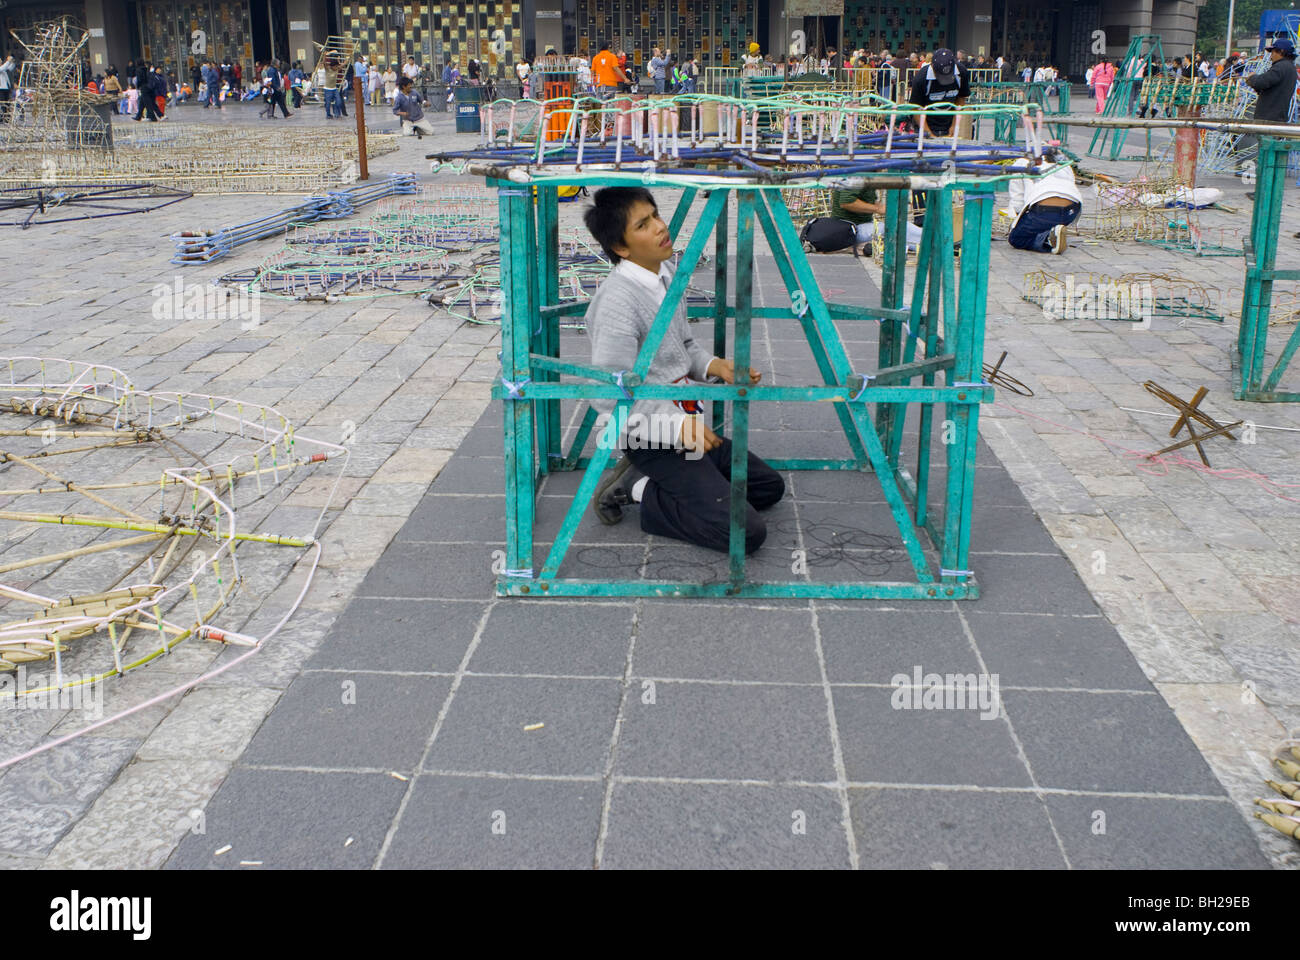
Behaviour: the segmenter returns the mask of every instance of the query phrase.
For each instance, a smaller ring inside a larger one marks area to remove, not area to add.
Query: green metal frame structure
[[[1127,117],[1129,113],[1134,81],[1130,74],[1135,61],[1144,62],[1143,76],[1153,76],[1152,63],[1161,64],[1165,62],[1160,35],[1138,35],[1132,37],[1121,66],[1117,68],[1116,75],[1102,114],[1104,118]],[[1101,157],[1109,145],[1109,160],[1119,160],[1129,132],[1127,128],[1100,128],[1095,131],[1087,152],[1090,156]]]
[[[678,183],[662,185],[681,192],[669,229],[675,242],[694,204],[703,205],[678,269],[632,370],[614,373],[560,358],[559,318],[585,312],[585,303],[557,303],[558,187],[563,183],[627,184],[627,178],[593,174],[546,177],[533,187],[488,177],[499,193],[503,273],[502,374],[492,394],[503,401],[506,507],[506,568],[495,585],[498,596],[658,596],[788,598],[972,599],[979,587],[968,565],[980,403],[993,401],[993,389],[981,380],[993,194],[990,182],[963,184],[966,199],[961,266],[953,266],[952,183],[927,190],[927,210],[910,303],[906,302],[906,232],[908,191],[895,178],[887,190],[881,303],[877,308],[842,305],[824,300],[779,189],[743,181],[702,189]],[[729,405],[732,448],[729,571],[726,580],[712,583],[639,580],[597,580],[560,577],[560,568],[603,472],[616,456],[614,445],[634,399],[641,398],[712,400],[715,428],[721,429],[725,405]],[[776,401],[832,402],[851,455],[843,459],[769,460],[776,470],[849,470],[874,474],[889,507],[915,578],[898,582],[755,582],[745,572],[745,497],[751,404]],[[739,370],[749,366],[752,319],[788,320],[808,341],[824,383],[809,386],[647,385],[643,380],[709,239],[714,240],[714,305],[688,308],[690,316],[713,319],[715,356],[730,356]],[[537,484],[548,472],[586,471],[548,554],[535,566],[534,527]],[[753,306],[755,229],[763,232],[795,309]],[[560,401],[618,400],[590,458],[581,457],[597,418],[590,406],[567,454],[562,448]],[[853,370],[838,325],[879,322],[878,364],[873,372]],[[931,438],[939,405],[947,474],[941,491],[931,491]],[[905,467],[901,453],[906,418],[911,407],[919,409],[914,474]],[[735,299],[728,302],[728,256],[734,245]],[[738,222],[729,225],[728,202],[735,196]],[[927,534],[939,562],[928,559],[923,541]],[[728,352],[728,320],[735,337]]]
[[[1300,280],[1300,269],[1280,270],[1275,268],[1279,225],[1290,151],[1300,150],[1300,141],[1259,137],[1256,195],[1249,235],[1244,245],[1245,263],[1245,282],[1236,356],[1240,377],[1235,394],[1236,399],[1267,402],[1300,402],[1300,392],[1278,390],[1280,381],[1300,345],[1300,325],[1293,329],[1271,371],[1267,370],[1266,353],[1273,285],[1275,280]]]

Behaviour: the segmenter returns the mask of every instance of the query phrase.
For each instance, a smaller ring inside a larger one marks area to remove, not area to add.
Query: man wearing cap
[[[931,64],[917,70],[912,79],[910,102],[920,108],[945,103],[960,106],[965,104],[970,95],[970,84],[967,72],[957,67],[953,50],[942,48],[934,52]],[[924,124],[926,132],[938,136],[945,136],[951,132],[953,116],[943,111],[926,114],[918,113],[918,125]]]
[[[1288,123],[1290,119],[1290,110],[1297,82],[1294,46],[1288,38],[1277,37],[1266,48],[1270,53],[1272,65],[1268,71],[1243,78],[1244,82],[1258,93],[1251,122],[1262,123]],[[1258,144],[1254,135],[1246,135],[1241,138],[1236,147],[1238,156]],[[1238,161],[1238,173],[1242,166]]]

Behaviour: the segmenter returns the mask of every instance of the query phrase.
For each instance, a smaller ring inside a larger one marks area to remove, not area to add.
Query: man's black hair
[[[651,192],[643,187],[606,187],[594,193],[593,204],[584,213],[585,225],[613,263],[617,264],[622,258],[613,251],[614,245],[624,245],[628,222],[629,211],[638,200],[648,202],[657,210],[657,205]]]
[[[601,51],[610,50],[610,41],[602,41],[599,49]]]

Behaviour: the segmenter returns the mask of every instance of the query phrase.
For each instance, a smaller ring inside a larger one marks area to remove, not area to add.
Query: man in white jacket
[[[1016,218],[1008,237],[1009,244],[1018,249],[1061,254],[1066,248],[1065,227],[1075,222],[1081,213],[1081,196],[1075,183],[1072,166],[1060,165],[1049,173],[1043,173],[1054,165],[1043,159],[1035,169],[1040,172],[1036,176],[1012,179],[1008,184],[1011,207]],[[1022,159],[1011,165],[1015,169],[1030,170],[1030,160]]]

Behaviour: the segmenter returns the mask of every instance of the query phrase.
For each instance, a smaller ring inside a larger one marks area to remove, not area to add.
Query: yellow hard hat
[[[760,45],[756,42],[751,42],[749,46],[749,50],[752,55],[760,51]]]

